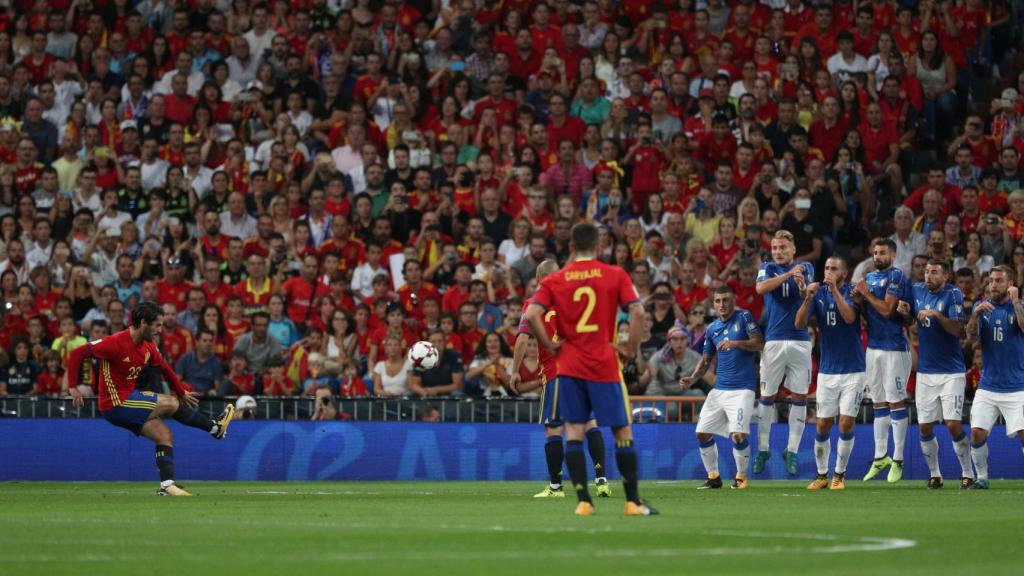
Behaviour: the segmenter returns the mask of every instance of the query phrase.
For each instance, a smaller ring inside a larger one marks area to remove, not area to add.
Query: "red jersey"
[[[322,282],[315,281],[312,283],[301,277],[294,277],[284,282],[282,286],[287,302],[287,316],[298,326],[304,324],[311,315],[316,315],[315,304],[316,300],[330,293],[330,287]]]
[[[204,235],[200,239],[204,255],[208,258],[214,258],[220,261],[227,260],[227,250],[230,237],[221,233],[217,242],[213,242],[209,236]]]
[[[227,298],[234,293],[232,289],[228,284],[220,283],[216,289],[211,289],[208,282],[204,282],[200,287],[205,294],[207,303],[216,305],[221,310],[226,309]]]
[[[539,371],[543,374],[545,383],[552,382],[558,375],[558,370],[557,357],[542,346],[538,346]],[[545,330],[552,341],[557,341],[557,335],[555,321],[556,312],[553,310],[547,310],[543,317]],[[528,324],[525,320],[525,312],[528,307],[533,301],[532,297],[526,301],[522,307],[523,317],[520,321],[517,334],[524,334],[532,336],[532,332]]]
[[[179,325],[175,331],[166,331],[162,333],[161,340],[168,357],[169,363],[175,365],[180,357],[194,349],[195,340],[191,332]]]
[[[185,305],[187,301],[187,294],[192,286],[187,282],[181,282],[173,284],[165,279],[162,279],[157,282],[158,290],[158,303],[162,306],[167,303],[174,304],[179,311],[185,309]]]
[[[68,383],[70,388],[77,387],[81,364],[87,358],[99,359],[98,381],[96,386],[100,411],[108,411],[122,405],[134,390],[139,373],[148,366],[157,367],[176,395],[182,395],[187,389],[183,386],[175,372],[166,362],[153,342],[147,341],[137,344],[133,342],[129,328],[79,347],[71,352],[68,363]]]
[[[558,374],[595,382],[621,382],[621,371],[614,345],[617,338],[617,312],[640,300],[629,274],[621,268],[593,259],[579,259],[544,279],[533,298],[533,303],[558,312],[555,318],[556,330],[563,342],[558,362]]]

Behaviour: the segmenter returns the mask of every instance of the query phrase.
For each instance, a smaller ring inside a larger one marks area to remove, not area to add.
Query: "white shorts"
[[[1006,436],[1011,436],[1024,429],[1024,391],[1020,392],[997,393],[985,390],[978,390],[975,395],[971,410],[971,427],[985,430],[990,433],[997,419],[1001,415],[1006,423]]]
[[[837,374],[818,374],[816,397],[816,413],[818,417],[827,418],[833,418],[838,415],[856,417],[859,412],[864,386],[865,373]]]
[[[806,394],[809,389],[811,374],[811,353],[812,347],[810,342],[787,340],[765,342],[760,364],[761,396],[776,396],[784,378],[786,388],[795,394]]]
[[[919,423],[936,423],[945,420],[961,421],[962,417],[966,380],[964,374],[923,374],[919,372],[917,376],[916,399],[917,418]]]
[[[907,394],[906,389],[911,370],[911,355],[909,351],[885,351],[868,348],[866,352],[866,373],[868,393],[874,403],[892,403],[905,401]]]
[[[698,434],[707,433],[727,437],[734,433],[749,434],[750,419],[753,412],[755,395],[753,390],[723,390],[713,389],[706,398],[700,412],[696,430]]]

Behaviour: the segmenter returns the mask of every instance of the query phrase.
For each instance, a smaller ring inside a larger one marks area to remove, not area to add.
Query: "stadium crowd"
[[[798,259],[818,264],[834,253],[848,259],[855,282],[871,269],[871,238],[893,236],[898,246],[896,265],[920,282],[928,258],[950,259],[967,307],[983,296],[987,271],[1007,262],[1024,285],[1024,74],[1020,74],[1021,0],[903,1],[685,0],[669,3],[604,0],[234,0],[15,0],[0,12],[0,313],[0,394],[61,395],[63,364],[73,348],[125,328],[126,313],[140,300],[156,300],[165,310],[161,349],[184,381],[203,394],[376,396],[505,395],[522,302],[535,288],[534,270],[545,257],[566,262],[570,226],[581,219],[600,223],[603,258],[628,270],[649,312],[642,356],[623,370],[631,394],[702,394],[714,383],[713,371],[689,391],[677,382],[698,363],[713,287],[728,283],[742,307],[760,317],[764,303],[753,287],[772,234],[783,228],[794,234]],[[405,356],[409,345],[424,338],[444,351],[438,368],[415,374]],[[523,382],[541,378],[534,347],[524,365]],[[969,350],[969,391],[977,382],[981,355]],[[161,387],[156,373],[140,376],[140,386]],[[83,388],[96,381],[87,365]]]

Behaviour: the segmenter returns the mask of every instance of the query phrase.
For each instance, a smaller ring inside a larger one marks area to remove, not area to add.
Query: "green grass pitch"
[[[0,483],[0,572],[6,575],[199,575],[422,574],[546,575],[551,574],[804,574],[853,575],[1020,574],[1024,481],[994,481],[990,491],[961,492],[953,479],[940,491],[926,491],[923,481],[897,484],[850,482],[845,493],[807,492],[804,482],[752,482],[749,491],[697,491],[695,482],[644,482],[640,489],[662,512],[661,517],[623,518],[622,485],[615,484],[615,497],[597,501],[597,515],[584,519],[572,515],[576,499],[532,499],[543,483],[185,483],[195,498],[157,498],[154,483]]]

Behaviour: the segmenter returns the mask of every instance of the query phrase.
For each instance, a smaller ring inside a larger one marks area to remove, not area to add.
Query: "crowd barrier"
[[[250,420],[233,423],[227,438],[219,442],[202,432],[169,421],[175,436],[176,465],[179,479],[219,481],[406,481],[545,480],[544,431],[539,425],[524,424],[266,421]],[[0,419],[0,481],[153,481],[157,479],[152,443],[99,419],[18,419]],[[698,480],[705,477],[692,424],[639,424],[634,429],[640,456],[640,478],[647,480]],[[1024,478],[1024,458],[1019,440],[1006,437],[1004,426],[997,426],[990,440],[990,474],[992,478]],[[859,424],[849,471],[851,478],[860,478],[874,454],[872,426]],[[788,437],[786,424],[774,424],[771,457],[764,474],[753,479],[787,479],[781,455]],[[907,439],[905,479],[924,480],[929,476],[919,448],[917,426],[911,426]],[[944,427],[936,427],[944,477],[956,479],[961,473]],[[811,479],[815,473],[812,425],[804,431],[797,479]],[[730,441],[719,439],[721,473],[727,478],[735,474]],[[610,476],[615,477],[614,442],[605,430]],[[751,444],[757,446],[755,429]]]

